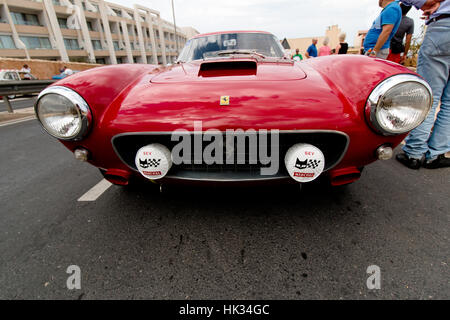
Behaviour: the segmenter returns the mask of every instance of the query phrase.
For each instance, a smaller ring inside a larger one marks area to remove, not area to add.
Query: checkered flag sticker
[[[160,165],[161,161],[161,159],[148,159],[149,168],[150,167],[158,167]]]
[[[321,161],[322,160],[309,160],[308,163],[307,167],[310,168],[315,169],[320,165]]]
[[[139,159],[139,163],[140,167],[145,169],[155,167],[155,168],[159,167],[161,163],[161,159],[144,159],[146,160]]]

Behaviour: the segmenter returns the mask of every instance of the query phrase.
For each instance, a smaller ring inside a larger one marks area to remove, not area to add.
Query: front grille
[[[278,173],[274,176],[262,176],[260,173],[262,168],[271,166],[262,164],[257,156],[258,161],[257,164],[249,164],[249,157],[250,152],[249,145],[249,137],[246,137],[246,145],[245,149],[238,153],[236,147],[237,139],[234,140],[234,164],[226,164],[226,158],[230,159],[230,153],[226,153],[226,144],[225,133],[222,134],[223,144],[223,160],[224,164],[219,164],[207,165],[206,163],[194,164],[194,135],[197,133],[190,133],[191,139],[191,164],[174,165],[169,172],[168,177],[189,179],[208,180],[253,180],[273,178],[281,178],[289,176],[284,165],[284,157],[289,148],[298,143],[305,143],[313,145],[319,148],[323,153],[325,157],[325,170],[328,170],[336,165],[343,157],[348,145],[348,136],[341,132],[329,131],[319,131],[315,132],[303,131],[279,132],[279,142],[278,146],[273,146],[279,148],[279,168]],[[115,136],[112,140],[113,147],[120,159],[129,167],[137,171],[135,164],[135,156],[138,150],[144,146],[154,143],[158,143],[164,145],[171,151],[175,145],[180,142],[171,140],[172,133],[127,133]],[[269,132],[267,136],[269,158],[272,153],[270,146],[271,136]],[[245,155],[245,164],[237,164],[238,154],[242,156]],[[211,143],[208,141],[204,141],[202,150]],[[260,136],[256,134],[257,143],[258,147],[261,140]],[[259,148],[256,149],[258,155]]]

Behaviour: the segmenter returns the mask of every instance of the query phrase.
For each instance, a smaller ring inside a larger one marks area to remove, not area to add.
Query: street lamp
[[[178,39],[177,32],[176,21],[175,17],[174,0],[171,0],[173,15],[174,29],[175,33],[176,47],[176,51],[178,57],[179,51]]]

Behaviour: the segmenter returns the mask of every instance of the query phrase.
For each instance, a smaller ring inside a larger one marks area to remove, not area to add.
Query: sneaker
[[[423,167],[424,167],[428,169],[436,169],[441,168],[450,167],[450,158],[446,158],[444,153],[443,155],[438,156],[438,158],[434,160],[429,160],[424,162]]]

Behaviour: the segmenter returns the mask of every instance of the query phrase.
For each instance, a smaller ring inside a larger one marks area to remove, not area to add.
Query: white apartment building
[[[180,28],[175,35],[174,25],[162,19],[159,12],[143,6],[138,5],[128,8],[101,0],[0,0],[0,57],[55,60],[109,64],[126,63],[141,63],[162,64],[173,63],[177,57],[176,46],[177,39],[180,51],[187,40],[186,34]]]

